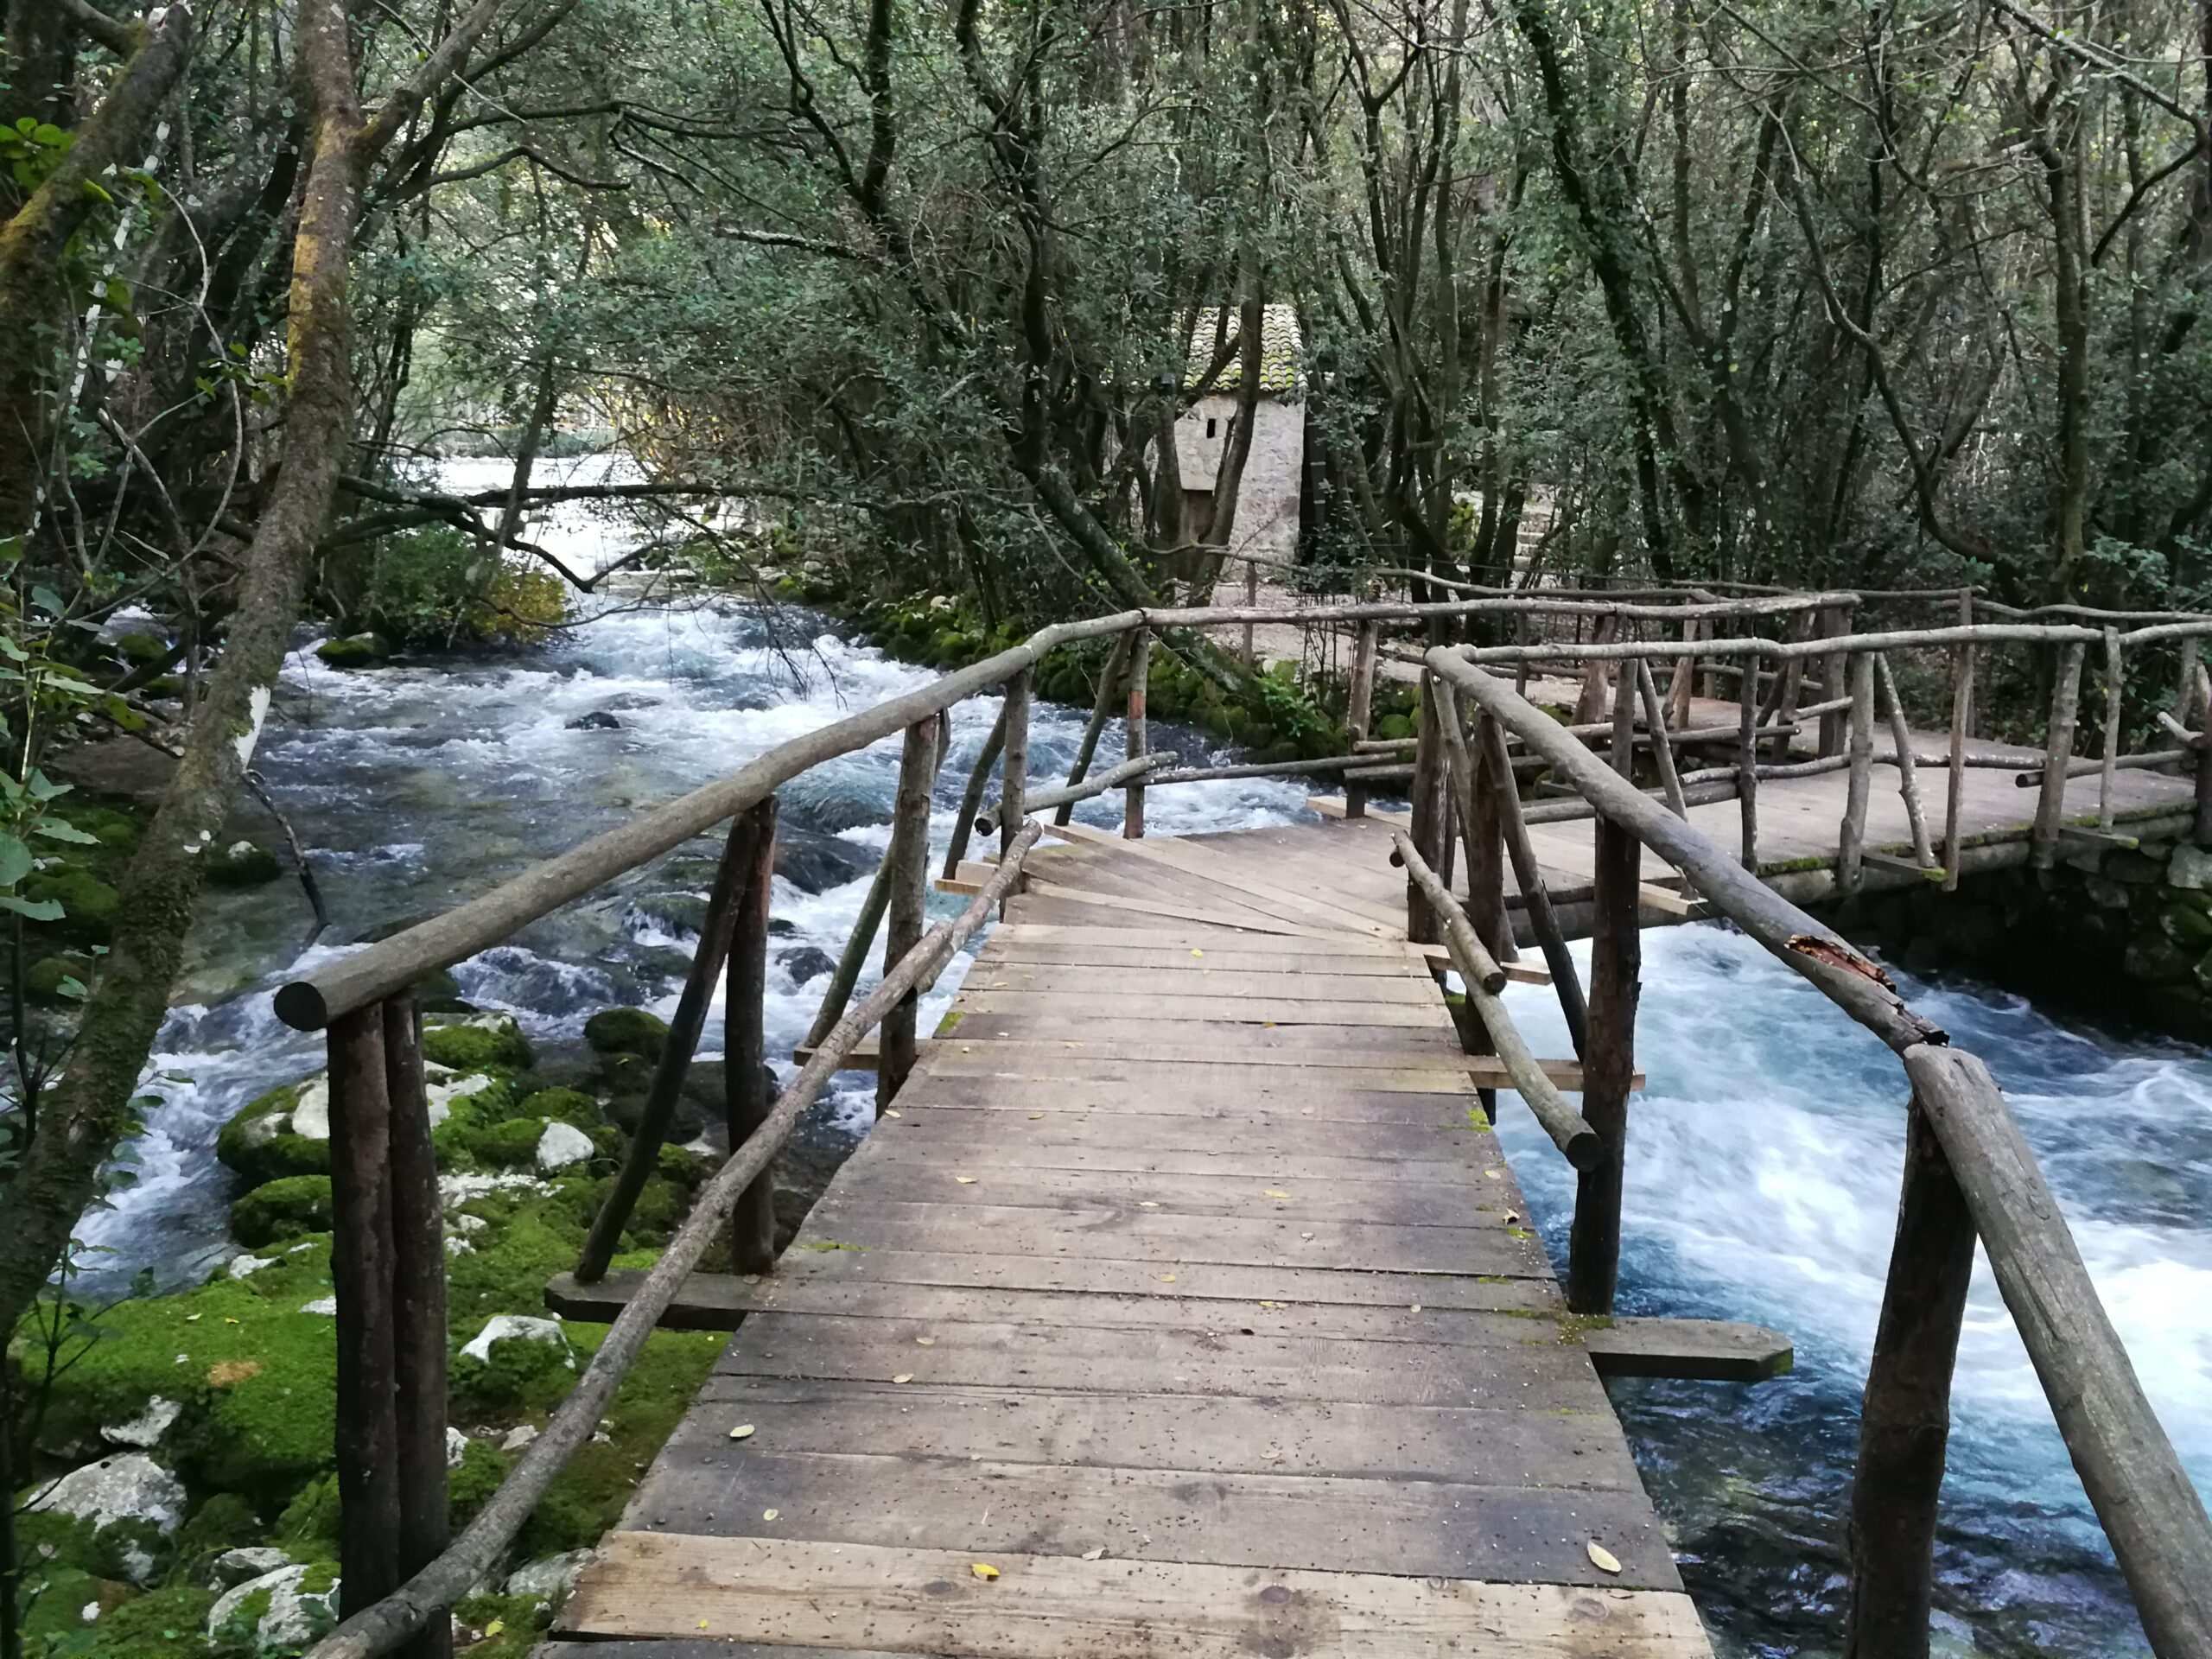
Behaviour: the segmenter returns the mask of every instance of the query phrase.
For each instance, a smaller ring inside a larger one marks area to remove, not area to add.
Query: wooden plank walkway
[[[1562,1305],[1516,1183],[1475,1110],[1470,1066],[1421,955],[1403,941],[1402,888],[1370,826],[1322,826],[1235,836],[1046,845],[895,1105],[838,1174],[773,1274],[727,1284],[750,1310],[711,1379],[562,1612],[559,1637],[639,1659],[793,1653],[1217,1659],[1345,1654],[1700,1659],[1711,1653],[1584,1343]]]

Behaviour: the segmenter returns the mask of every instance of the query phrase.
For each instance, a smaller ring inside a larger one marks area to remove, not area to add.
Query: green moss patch
[[[644,1008],[608,1008],[591,1016],[583,1029],[586,1039],[595,1052],[602,1055],[630,1055],[651,1061],[657,1060],[664,1046],[669,1029],[667,1023]]]
[[[231,1229],[239,1242],[255,1249],[308,1234],[327,1232],[333,1224],[332,1185],[328,1175],[303,1174],[276,1179],[245,1194],[232,1205]]]

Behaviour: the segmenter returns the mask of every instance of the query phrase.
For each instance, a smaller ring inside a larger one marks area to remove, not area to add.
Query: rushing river
[[[592,598],[593,619],[547,645],[511,654],[346,674],[302,651],[289,666],[258,764],[311,852],[334,915],[328,943],[301,954],[307,909],[289,886],[210,895],[181,996],[163,1032],[137,1183],[83,1227],[111,1281],[149,1263],[169,1282],[188,1281],[219,1260],[230,1180],[212,1154],[216,1130],[245,1099],[320,1065],[320,1042],[285,1030],[269,1011],[271,988],[355,940],[430,914],[798,734],[928,679],[806,614]],[[1796,1338],[1796,1373],[1756,1389],[1638,1382],[1613,1390],[1694,1594],[1726,1653],[1824,1656],[1839,1645],[1841,1514],[1897,1200],[1904,1091],[1894,1058],[1740,935],[1702,925],[1647,934],[1637,1055],[1650,1087],[1634,1102],[1622,1306],[1767,1322]],[[1915,1001],[1993,1065],[2039,1154],[2147,1388],[2201,1486],[2212,1487],[2212,1057],[2194,1047],[2096,1035],[1969,982],[1907,983]],[[1978,1273],[1960,1359],[1940,1566],[1945,1654],[2128,1656],[2147,1650],[2023,1351],[1985,1268]],[[456,970],[469,1001],[512,1011],[541,1045],[572,1048],[589,1014],[623,1002],[671,1010],[715,849],[702,842],[560,912]],[[802,1033],[885,842],[899,753],[896,738],[798,779],[782,792],[781,831],[796,853],[774,891],[768,1049],[785,1054]],[[1152,798],[1147,827],[1160,834],[1281,822],[1303,813],[1297,784],[1251,781],[1174,787]],[[1573,1195],[1567,1169],[1510,1096],[1500,1129],[1556,1255]],[[998,708],[982,697],[957,708],[932,830],[942,849],[962,783]],[[569,508],[536,526],[535,537],[594,568],[629,545],[626,528]],[[1033,728],[1033,777],[1065,771],[1084,711],[1040,708]],[[873,1084],[855,1076],[821,1103],[810,1132],[848,1140],[863,1131]],[[1511,995],[1539,1052],[1567,1052],[1548,992],[1517,987]],[[495,486],[501,463],[450,465],[448,488]],[[950,970],[923,1011],[925,1031],[950,997],[964,963]],[[1118,808],[1096,801],[1079,815],[1112,823]],[[1165,739],[1195,754],[1204,741],[1171,729]]]

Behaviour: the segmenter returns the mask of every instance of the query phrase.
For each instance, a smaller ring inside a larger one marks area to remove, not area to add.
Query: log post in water
[[[1839,829],[1837,877],[1838,892],[1846,898],[1858,892],[1862,874],[1866,824],[1870,797],[1874,707],[1873,653],[1856,651],[1849,655],[1847,671],[1852,693],[1847,737],[1848,776],[1845,811]]]
[[[1977,1242],[1973,1218],[1927,1115],[1916,1099],[1909,1109],[1903,1185],[1880,1316],[1866,1383],[1849,1518],[1850,1600],[1845,1641],[1845,1659],[1927,1659],[1932,1606],[1933,1551],[1948,1440],[1951,1383]]]
[[[735,913],[725,972],[725,1110],[729,1147],[734,1154],[765,1120],[775,1094],[773,1077],[766,1065],[765,1001],[778,799],[772,795],[749,811],[756,823],[747,839],[752,855]],[[731,1270],[740,1274],[768,1271],[775,1261],[772,1171],[765,1167],[739,1198],[732,1214],[729,1232]]]
[[[389,1113],[389,1178],[392,1232],[394,1413],[396,1421],[399,1576],[402,1582],[442,1552],[449,1535],[446,1431],[448,1331],[446,1268],[442,1208],[421,1055],[419,1022],[412,996],[403,993],[383,1002],[383,1049]],[[419,1631],[405,1650],[409,1659],[447,1659],[453,1650],[450,1621]]]
[[[1370,620],[1361,623],[1357,634],[1348,695],[1346,722],[1350,750],[1358,752],[1370,730],[1372,703],[1379,640],[1379,623]],[[1345,796],[1347,818],[1363,817],[1366,811],[1368,791],[1347,780]]]
[[[1756,874],[1758,868],[1758,722],[1759,715],[1758,685],[1759,657],[1750,658],[1738,683],[1738,727],[1737,784],[1740,824],[1740,861],[1745,870]]]
[[[722,971],[739,905],[753,859],[753,842],[762,825],[750,809],[734,818],[709,899],[692,963],[658,1057],[639,1118],[614,1185],[594,1221],[575,1274],[580,1282],[593,1284],[604,1276],[639,1196],[655,1169]]]
[[[1558,920],[1525,822],[1517,790],[1510,780],[1504,729],[1496,720],[1484,720],[1478,728],[1487,753],[1491,785],[1495,790],[1503,840],[1530,926],[1546,961],[1575,1053],[1580,1058],[1586,1052],[1587,1014],[1580,975]]]
[[[2065,785],[2078,715],[2079,688],[2085,652],[2084,644],[2075,640],[2061,647],[2045,747],[2046,755],[2043,791],[2038,802],[2032,836],[2031,863],[2037,869],[2050,868],[2056,860],[2059,829],[2063,822]]]
[[[1153,642],[1149,629],[1139,628],[1131,636],[1125,721],[1125,760],[1138,758],[1147,753],[1147,700],[1149,663]],[[1126,786],[1123,836],[1126,839],[1141,839],[1144,832],[1145,784],[1141,779]],[[1011,821],[1002,828],[1002,835],[1015,827]]]
[[[883,961],[887,973],[919,943],[925,924],[928,835],[936,735],[933,722],[923,721],[906,728],[894,805],[892,838],[886,861],[889,870],[889,913]],[[890,1105],[915,1065],[918,988],[904,996],[885,1017],[880,1032],[876,1097],[878,1113]],[[1018,818],[1022,764],[1026,758],[1027,715],[1025,683],[1010,680],[1007,689],[1008,715],[1005,752],[1007,807]]]
[[[340,1499],[340,1602],[346,1616],[371,1605],[401,1583],[399,1446],[397,1407],[393,1217],[390,1187],[391,1118],[381,1002],[373,1002],[334,1020],[327,1038],[332,1204],[331,1270],[336,1305],[336,1389],[334,1448]]]
[[[1639,893],[1642,848],[1633,833],[1606,817],[1597,819],[1587,1045],[1583,1058],[1582,1117],[1600,1139],[1600,1154],[1586,1166],[1579,1166],[1576,1204],[1571,1225],[1567,1296],[1570,1311],[1587,1315],[1610,1315],[1618,1284],[1628,1103],[1633,1072],[1634,1033],[1640,968]]]
[[[2075,1467],[2122,1571],[2152,1650],[2161,1659],[2199,1659],[2212,1650],[2212,1520],[2153,1410],[2088,1275],[2063,1211],[1986,1065],[1961,1050],[1923,1044],[1904,1050],[1905,1070],[1967,1202],[1992,1268]]]
[[[1880,696],[1887,709],[1887,718],[1899,779],[1899,791],[1906,813],[1916,863],[1924,868],[1934,867],[1935,858],[1918,786],[1916,766],[1908,722],[1885,655],[1873,656]]]
[[[1133,634],[1125,633],[1116,636],[1103,667],[1093,705],[1065,783],[1071,789],[1084,781],[1107,720],[1120,700]],[[1071,823],[1074,798],[1061,801],[1052,820],[1059,826]],[[947,870],[948,878],[957,872]]]

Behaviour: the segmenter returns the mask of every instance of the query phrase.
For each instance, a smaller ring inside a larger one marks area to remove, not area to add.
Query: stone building
[[[1264,308],[1260,389],[1250,447],[1238,493],[1231,551],[1253,553],[1288,562],[1297,552],[1305,439],[1302,344],[1295,309],[1287,303]],[[1241,354],[1225,366],[1209,391],[1182,416],[1176,428],[1178,456],[1185,497],[1187,527],[1194,540],[1208,541],[1213,520],[1217,479],[1239,416],[1243,374]],[[1185,385],[1197,385],[1214,359],[1217,337],[1234,337],[1237,314],[1232,309],[1224,320],[1211,313],[1202,315],[1192,336]]]

